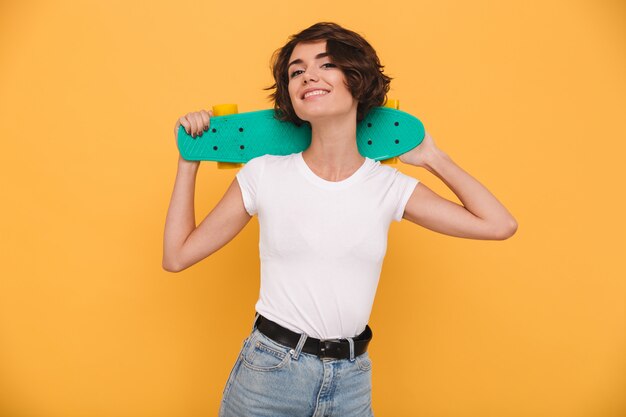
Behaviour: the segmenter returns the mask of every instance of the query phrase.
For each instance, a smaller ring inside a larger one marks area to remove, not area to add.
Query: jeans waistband
[[[362,333],[352,338],[322,340],[310,337],[304,333],[300,334],[292,331],[266,318],[258,313],[256,313],[253,328],[257,328],[263,334],[277,343],[287,346],[294,349],[295,359],[302,352],[313,354],[321,358],[328,358],[347,359],[354,360],[354,357],[366,352],[369,343],[373,335],[371,329],[368,324]]]

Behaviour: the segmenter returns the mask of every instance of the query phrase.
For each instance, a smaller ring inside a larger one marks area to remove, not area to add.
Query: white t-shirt
[[[261,269],[260,295],[255,307],[257,312],[288,329],[320,339],[354,337],[363,331],[369,319],[387,246],[388,229],[392,220],[401,221],[408,200],[419,180],[404,174],[394,168],[368,158],[352,176],[339,182],[328,181],[318,176],[308,167],[300,152],[284,156],[265,155],[251,159],[236,175],[240,186],[246,211],[251,215],[258,215],[260,234],[259,248]]]

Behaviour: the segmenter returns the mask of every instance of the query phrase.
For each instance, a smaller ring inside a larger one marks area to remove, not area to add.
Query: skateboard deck
[[[311,142],[311,126],[306,123],[298,127],[293,123],[276,120],[274,109],[264,110],[215,116],[211,117],[208,131],[194,137],[186,133],[184,126],[180,125],[177,138],[179,150],[183,158],[187,160],[236,164],[247,163],[250,159],[267,154],[278,155],[287,155],[303,151],[308,148]],[[389,160],[409,151],[421,143],[425,134],[424,126],[420,120],[410,114],[394,108],[386,107],[374,107],[369,113],[366,118],[357,124],[357,146],[361,155],[378,161]],[[234,110],[236,105],[231,105]]]

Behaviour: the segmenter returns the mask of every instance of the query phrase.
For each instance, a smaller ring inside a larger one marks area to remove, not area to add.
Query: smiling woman
[[[279,118],[290,121],[298,125],[304,122],[294,111],[288,87],[292,79],[301,76],[306,68],[311,62],[304,62],[301,56],[293,53],[297,46],[314,42],[318,47],[313,49],[320,51],[314,55],[315,62],[321,66],[330,64],[329,68],[339,68],[346,78],[347,87],[354,98],[358,101],[357,112],[357,122],[362,120],[371,108],[383,105],[386,95],[389,90],[392,78],[383,73],[383,67],[373,47],[361,36],[357,33],[330,22],[321,22],[310,27],[295,35],[291,36],[287,44],[274,52],[272,59],[273,75],[276,82],[265,90],[276,89],[269,97],[273,102]]]
[[[291,37],[285,46],[273,54],[274,91],[269,97],[274,100],[276,117],[297,125],[308,123],[311,127],[311,145],[304,151],[288,155],[264,155],[251,159],[237,174],[223,198],[198,227],[194,227],[193,198],[198,163],[179,159],[179,171],[166,222],[163,265],[167,270],[180,271],[210,255],[234,238],[254,215],[258,215],[260,229],[261,285],[254,323],[224,388],[219,417],[262,416],[280,417],[308,416],[372,417],[371,373],[373,367],[367,349],[373,333],[368,324],[386,251],[389,225],[404,219],[443,234],[476,239],[506,239],[515,232],[516,221],[486,188],[454,163],[446,154],[436,147],[428,132],[420,145],[399,157],[401,161],[425,168],[441,178],[463,202],[463,206],[440,197],[415,178],[360,154],[356,142],[356,125],[375,106],[384,104],[391,79],[384,74],[375,51],[363,37],[334,23],[320,22]],[[203,111],[178,119],[188,132],[207,130],[211,114]]]
[[[347,114],[356,113],[359,102],[351,91],[343,71],[334,64],[329,62],[332,58],[326,53],[317,53],[321,51],[325,51],[327,47],[327,40],[313,42],[301,43],[297,44],[291,55],[302,57],[292,61],[292,71],[287,88],[290,99],[290,111],[295,112],[297,118],[319,126],[323,118],[342,113]]]

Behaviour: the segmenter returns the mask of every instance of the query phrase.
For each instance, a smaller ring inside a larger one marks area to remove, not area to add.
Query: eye
[[[299,72],[302,72],[302,70],[294,70],[290,75],[291,78],[293,78],[298,75]],[[332,63],[326,63],[321,66],[323,67],[336,67],[336,65]]]

